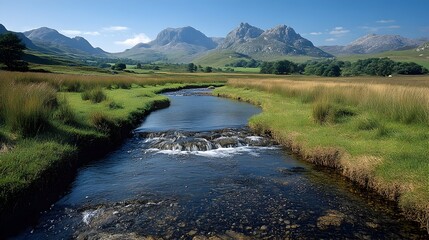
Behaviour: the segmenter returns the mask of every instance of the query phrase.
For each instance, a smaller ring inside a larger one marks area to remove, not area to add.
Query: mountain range
[[[247,23],[241,23],[238,27],[229,32],[226,37],[208,37],[203,33],[190,26],[181,28],[168,28],[160,32],[154,40],[148,43],[140,43],[120,53],[109,53],[99,48],[95,48],[83,37],[70,38],[61,34],[57,30],[44,27],[16,34],[26,45],[28,49],[45,53],[74,57],[91,57],[128,58],[145,62],[154,62],[187,63],[201,59],[209,60],[215,58],[221,61],[223,57],[237,56],[243,59],[252,59],[269,61],[298,56],[317,58],[327,58],[335,56],[358,54],[370,54],[388,51],[414,48],[422,44],[424,40],[415,40],[402,37],[398,35],[381,35],[371,34],[360,38],[345,46],[325,46],[317,47],[310,41],[299,34],[290,26],[281,25],[265,30],[252,26]],[[0,34],[10,31],[0,24]]]
[[[397,35],[385,35],[369,34],[358,39],[345,46],[320,46],[319,48],[331,54],[336,56],[358,54],[370,54],[379,53],[387,51],[398,50],[403,50],[407,49],[416,48],[424,42],[423,40],[416,40],[407,38]]]
[[[315,57],[331,57],[333,56],[314,46],[312,42],[302,37],[294,31],[294,29],[285,25],[279,25],[271,29],[265,31],[256,27],[252,26],[247,23],[241,23],[238,27],[230,32],[226,37],[223,43],[219,47],[219,49],[232,50],[236,52],[248,55],[256,59],[277,56],[297,56],[299,55]]]
[[[189,26],[188,27],[178,28],[168,28],[162,31],[157,35],[156,39],[148,43],[140,43],[132,48],[120,53],[114,54],[116,57],[129,58],[146,62],[162,61],[171,62],[190,62],[197,57],[206,52],[217,47],[218,45],[219,39],[213,39],[208,37],[199,31]]]
[[[295,56],[328,57],[333,56],[315,47],[312,43],[295,32],[293,28],[281,25],[265,31],[256,27],[252,26],[247,23],[241,23],[238,27],[231,31],[224,39],[220,38],[210,38],[199,31],[191,27],[177,28],[169,28],[164,30],[159,33],[155,40],[148,43],[141,43],[126,51],[115,55],[115,56],[150,62],[166,60],[172,62],[189,62],[197,58],[206,54],[210,54],[213,50],[233,52],[250,56],[252,58],[259,60],[269,59],[274,57]]]
[[[56,30],[45,27],[32,30],[22,33],[18,33],[14,32],[22,41],[28,49],[44,53],[52,54],[65,55],[79,57],[86,57],[90,56],[101,57],[108,57],[110,54],[104,51],[100,48],[94,48],[87,40],[82,37],[78,37],[70,38],[65,36],[61,34]],[[4,26],[0,24],[0,34],[4,33],[9,32]]]
[[[59,53],[66,53],[80,55],[85,55],[101,57],[105,57],[109,54],[100,48],[94,48],[87,40],[82,37],[78,37],[70,38],[65,36],[61,34],[56,30],[45,27],[39,28],[22,33],[36,45],[44,49]]]

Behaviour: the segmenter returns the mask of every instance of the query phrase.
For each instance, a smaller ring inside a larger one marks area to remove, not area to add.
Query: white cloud
[[[146,43],[151,41],[151,40],[148,36],[143,33],[139,33],[141,34],[136,35],[132,38],[127,39],[123,41],[116,41],[115,44],[122,45],[130,46],[134,46],[140,43]]]
[[[102,29],[105,31],[113,31],[111,32],[118,31],[124,31],[129,30],[129,28],[125,26],[109,26],[111,27],[106,27]]]
[[[324,40],[327,42],[333,42],[337,40],[336,38],[329,38]]]
[[[350,32],[350,30],[346,29],[343,27],[335,27],[334,29],[329,32],[329,34],[334,35],[338,37]]]
[[[97,31],[95,31],[91,32],[90,31],[82,33],[85,35],[98,36],[101,34]]]
[[[383,20],[379,20],[375,22],[383,24],[390,23],[392,23],[396,21],[392,19],[386,19],[388,20],[385,19],[381,19]]]
[[[324,34],[321,32],[311,32],[310,35],[315,35],[315,36]]]
[[[72,36],[76,36],[81,35],[79,36],[86,35],[96,36],[100,35],[100,33],[96,31],[90,32],[92,31],[88,31],[72,30],[60,30],[61,33],[65,35]]]

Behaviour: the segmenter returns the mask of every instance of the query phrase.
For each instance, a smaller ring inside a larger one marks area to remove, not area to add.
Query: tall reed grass
[[[89,89],[86,90],[81,94],[82,100],[89,100],[93,103],[99,103],[107,99],[107,97],[106,95],[100,87],[95,87],[97,88]]]
[[[23,135],[33,135],[48,126],[52,111],[57,105],[56,90],[46,83],[34,83],[26,84],[1,81],[0,84],[0,118],[5,125],[9,127],[13,131],[19,132]]]
[[[252,88],[296,98],[305,103],[310,103],[314,104],[314,109],[319,112],[314,114],[320,119],[318,121],[323,118],[323,111],[327,111],[326,107],[329,106],[341,105],[361,108],[372,112],[383,118],[387,118],[393,120],[403,123],[409,124],[413,123],[429,125],[429,88],[423,87],[417,87],[382,84],[367,84],[345,83],[338,83],[317,81],[294,81],[285,79],[281,80],[241,79],[230,79],[227,84],[234,87]]]
[[[143,86],[146,85],[162,85],[168,83],[192,83],[211,82],[215,81],[222,82],[226,82],[225,77],[219,75],[214,76],[205,74],[206,75],[200,75],[196,74],[192,75],[186,74],[182,74],[134,75],[114,75],[110,76],[102,75],[84,75],[62,74],[26,72],[14,72],[0,71],[0,81],[4,80],[25,83],[49,83],[51,86],[59,91],[70,92],[82,92],[88,89],[92,89],[98,87],[104,87],[110,89],[119,88],[126,89],[131,88],[132,84]]]

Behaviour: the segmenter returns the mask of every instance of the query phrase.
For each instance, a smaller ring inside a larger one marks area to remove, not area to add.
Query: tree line
[[[388,58],[368,58],[370,59],[359,60],[355,62],[342,61],[331,59],[320,61],[310,61],[298,64],[287,60],[285,60],[274,62],[265,62],[261,64],[260,73],[267,74],[299,74],[323,76],[329,77],[350,76],[370,75],[373,76],[388,76],[393,74],[412,75],[420,75],[429,73],[428,69],[414,62],[396,62]]]

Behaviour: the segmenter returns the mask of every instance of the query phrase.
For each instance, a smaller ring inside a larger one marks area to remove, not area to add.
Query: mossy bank
[[[93,86],[81,88],[77,91],[66,91],[47,81],[43,81],[41,77],[31,79],[31,76],[26,78],[8,79],[2,79],[2,103],[0,107],[0,220],[1,227],[0,238],[6,237],[33,223],[40,212],[50,207],[65,191],[74,178],[78,168],[87,162],[92,161],[111,151],[122,142],[150,111],[169,106],[169,99],[157,93],[192,87],[218,86],[222,84],[218,82],[209,82],[171,83],[159,81],[159,84],[128,81],[121,85],[122,80],[116,83],[110,82]],[[73,84],[63,85],[69,89],[73,88]],[[52,75],[43,75],[49,79]],[[80,81],[81,86],[87,83]],[[25,107],[25,111],[20,110]]]
[[[405,216],[420,223],[422,227],[427,227],[429,216],[429,132],[427,88],[419,88],[351,83],[335,83],[316,80],[312,82],[298,80],[293,79],[273,80],[230,80],[226,87],[219,88],[214,91],[215,95],[246,101],[262,107],[264,112],[251,118],[249,122],[250,127],[258,132],[269,132],[281,144],[301,159],[317,164],[333,168],[351,180],[368,189],[375,191],[387,199],[396,201]]]

